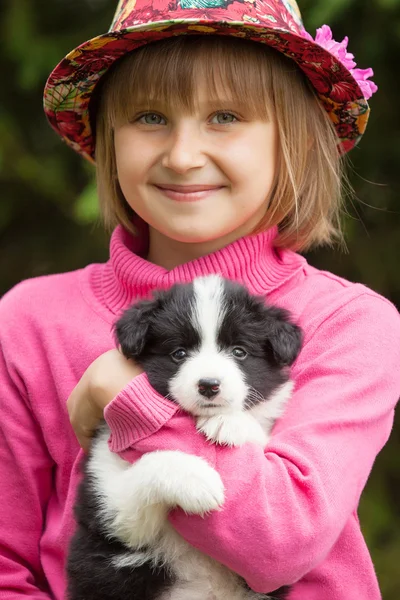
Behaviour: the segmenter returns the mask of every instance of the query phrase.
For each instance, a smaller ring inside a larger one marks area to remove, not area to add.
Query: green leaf
[[[97,191],[95,182],[94,181],[88,184],[76,201],[74,209],[74,216],[78,222],[85,224],[94,223],[99,217],[99,211]]]

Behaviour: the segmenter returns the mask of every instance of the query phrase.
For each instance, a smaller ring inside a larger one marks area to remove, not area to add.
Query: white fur
[[[230,354],[221,350],[217,343],[217,334],[225,314],[225,307],[223,301],[223,295],[224,287],[222,278],[216,275],[194,279],[194,288],[195,300],[192,313],[190,317],[193,325],[200,334],[201,338],[201,345],[199,350],[191,355],[182,366],[169,384],[169,391],[173,398],[187,411],[197,416],[209,416],[234,409],[242,409],[244,401],[249,393],[249,387],[246,383],[242,372]],[[198,383],[200,378],[211,378],[219,380],[221,384],[219,394],[210,400],[200,395],[198,391]],[[213,407],[207,406],[212,403]]]
[[[97,493],[102,509],[101,517],[110,536],[117,537],[137,551],[111,559],[113,566],[119,568],[128,566],[137,567],[149,561],[155,565],[164,565],[170,568],[177,577],[177,582],[172,589],[162,594],[159,600],[257,600],[261,595],[243,589],[238,576],[222,565],[195,549],[179,536],[167,520],[167,511],[174,506],[180,506],[189,513],[202,514],[211,510],[218,510],[224,503],[224,489],[219,474],[201,458],[176,451],[163,451],[146,454],[134,464],[130,464],[111,452],[108,447],[109,430],[105,427],[94,442],[88,467],[96,483]],[[151,550],[139,550],[149,543]]]
[[[293,391],[294,385],[293,380],[289,380],[281,386],[269,397],[267,401],[260,402],[252,408],[247,411],[260,425],[267,434],[269,434],[276,420],[282,416]]]
[[[224,500],[223,484],[218,473],[201,458],[176,451],[165,451],[149,453],[132,465],[110,452],[107,442],[109,431],[105,428],[94,441],[89,469],[96,482],[97,494],[102,506],[102,518],[109,534],[118,538],[134,549],[140,548],[137,552],[113,558],[112,563],[117,569],[128,566],[137,567],[150,560],[155,565],[168,565],[177,577],[178,581],[174,588],[161,596],[160,600],[227,600],[245,600],[249,597],[239,584],[238,576],[185,542],[167,521],[167,511],[174,506],[180,506],[188,512],[198,514],[219,509]],[[151,546],[152,550],[139,551],[146,544]]]
[[[181,538],[168,522],[167,517],[168,510],[174,506],[180,506],[189,513],[200,514],[219,509],[224,502],[224,489],[219,474],[201,458],[176,451],[164,451],[149,453],[132,465],[110,452],[107,442],[109,433],[106,428],[95,441],[89,466],[90,470],[97,483],[98,496],[102,506],[102,516],[110,534],[117,537],[137,551],[112,559],[112,564],[117,568],[129,566],[138,567],[150,561],[155,565],[166,565],[178,577],[173,589],[162,594],[159,600],[256,600],[265,596],[242,588],[238,576],[224,566],[198,551]],[[280,388],[269,401],[256,405],[251,411],[225,414],[204,419],[205,428],[214,441],[237,446],[249,441],[265,446],[275,418],[281,415],[294,385],[289,381]],[[210,433],[211,424],[217,422],[219,426],[216,432]],[[140,547],[150,544],[151,550],[140,551]],[[261,437],[258,428],[263,432]]]
[[[220,508],[224,501],[224,486],[218,473],[202,458],[177,451],[161,451],[145,454],[134,464],[128,463],[109,451],[107,443],[108,432],[104,430],[95,441],[92,456],[88,466],[89,471],[97,481],[103,521],[108,525],[110,532],[132,547],[140,547],[157,539],[165,524],[167,512],[172,508],[178,506],[188,513],[195,514],[203,514]]]
[[[235,446],[240,446],[247,442],[252,442],[265,448],[269,437],[252,415],[247,412],[242,411],[238,411],[227,414],[216,415],[209,417],[201,417],[197,419],[197,428],[211,441],[222,445]]]
[[[222,508],[224,501],[224,487],[219,474],[202,458],[177,451],[162,451],[145,454],[135,464],[129,464],[109,451],[107,441],[110,431],[105,427],[95,440],[88,467],[94,479],[103,521],[109,535],[116,537],[136,551],[110,559],[115,568],[137,567],[151,561],[154,566],[163,565],[171,569],[178,580],[172,589],[163,593],[158,600],[257,600],[266,596],[243,589],[239,577],[224,566],[198,551],[181,538],[168,522],[167,515],[171,508],[178,506],[188,513],[201,515]],[[199,351],[187,360],[170,383],[170,393],[183,408],[197,417],[197,427],[210,441],[231,446],[238,446],[250,442],[266,447],[274,421],[281,415],[290,396],[293,385],[291,381],[284,384],[265,402],[261,401],[249,410],[245,410],[245,400],[251,390],[234,359],[219,349],[217,342],[217,332],[224,316],[223,283],[219,276],[196,279],[194,283],[195,305],[191,317],[193,324],[200,333],[202,342]],[[198,381],[202,378],[215,378],[221,382],[220,393],[209,401],[198,393]],[[203,406],[211,402],[213,407]]]
[[[234,359],[216,348],[215,344],[202,343],[199,352],[188,359],[171,381],[169,388],[172,395],[184,409],[193,414],[200,416],[217,414],[234,409],[241,409],[248,393],[248,389],[241,371],[235,363]],[[198,391],[198,382],[200,378],[212,378],[220,380],[220,393],[211,399],[201,396]],[[206,406],[213,403],[212,407]]]
[[[202,338],[206,343],[215,344],[215,333],[221,325],[226,311],[223,303],[224,285],[222,278],[217,275],[209,275],[211,276],[196,278],[193,283],[195,298],[195,308],[191,318],[195,329],[201,332]]]
[[[269,440],[271,430],[276,419],[282,415],[287,402],[290,398],[293,387],[293,381],[288,381],[279,388],[267,401],[256,404],[252,409],[245,411],[244,410],[221,414],[208,417],[199,417],[197,420],[197,428],[201,432],[211,441],[222,445],[235,446],[240,446],[249,442],[259,445],[264,448]]]

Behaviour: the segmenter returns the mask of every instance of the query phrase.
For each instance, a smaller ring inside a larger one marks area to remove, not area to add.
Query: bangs
[[[293,72],[297,69],[270,47],[229,36],[188,35],[175,37],[146,45],[132,52],[118,62],[108,75],[104,84],[106,101],[104,108],[112,127],[129,121],[138,106],[146,110],[154,107],[154,100],[163,105],[176,107],[185,114],[192,114],[197,108],[197,88],[199,84],[206,86],[207,98],[213,103],[219,103],[221,109],[226,101],[239,106],[245,106],[246,114],[253,119],[270,120],[272,108],[271,90],[272,86],[271,58],[285,62],[286,68]]]

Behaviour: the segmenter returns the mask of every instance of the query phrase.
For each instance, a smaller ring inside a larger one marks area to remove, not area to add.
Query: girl
[[[169,521],[189,543],[241,575],[253,590],[264,593],[292,584],[291,600],[378,600],[380,594],[374,570],[356,515],[359,500],[376,456],[390,436],[395,405],[400,393],[400,320],[394,305],[367,288],[313,268],[296,251],[341,239],[338,217],[342,176],[342,155],[356,144],[365,130],[369,111],[367,100],[377,87],[368,79],[372,71],[357,69],[346,42],[336,43],[325,25],[314,39],[304,30],[295,0],[153,2],[121,0],[111,30],[70,53],[51,74],[45,90],[45,110],[54,129],[82,156],[96,162],[100,200],[106,224],[116,226],[111,239],[109,261],[74,272],[22,282],[1,301],[1,419],[0,598],[63,599],[65,590],[64,562],[74,525],[72,514],[81,455],[68,415],[84,448],[103,411],[111,430],[110,448],[128,460],[140,441],[150,451],[158,449],[160,436],[169,447],[202,456],[219,472],[225,486],[225,507],[202,519],[174,509]],[[249,290],[290,311],[305,333],[304,347],[292,370],[296,391],[265,452],[250,443],[238,449],[212,446],[196,431],[191,417],[177,412],[177,406],[152,390],[144,373],[113,349],[112,325],[125,307],[155,290],[214,272],[246,284]]]

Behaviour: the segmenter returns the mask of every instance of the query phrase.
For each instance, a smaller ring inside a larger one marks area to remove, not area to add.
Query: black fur
[[[111,539],[102,526],[94,484],[87,470],[79,489],[75,513],[78,528],[71,545],[67,569],[69,583],[68,600],[154,600],[174,584],[174,576],[165,568],[155,569],[148,563],[138,568],[127,567],[120,569],[114,568],[110,562],[111,557],[135,552],[116,539]],[[269,394],[287,380],[285,368],[293,363],[299,353],[301,345],[301,330],[291,322],[287,312],[279,308],[266,306],[264,299],[251,296],[241,285],[225,281],[224,288],[225,317],[218,333],[218,344],[222,350],[236,345],[245,348],[248,353],[246,360],[236,360],[260,398],[267,398]],[[144,369],[152,386],[165,397],[169,393],[168,383],[181,366],[171,359],[171,352],[182,347],[189,351],[198,349],[201,343],[200,335],[189,319],[194,300],[194,284],[173,286],[169,291],[156,292],[152,300],[140,302],[128,309],[115,325],[116,339],[126,357],[135,359]],[[284,600],[290,588],[285,587],[265,595],[265,599]],[[258,399],[251,395],[246,401],[246,407],[250,408]],[[243,579],[243,589],[250,589]]]
[[[240,367],[246,375],[247,380],[258,393],[260,398],[268,398],[271,393],[287,380],[287,375],[283,368],[292,364],[300,352],[302,336],[300,328],[291,322],[288,311],[275,307],[267,306],[263,298],[251,296],[245,288],[233,282],[225,282],[225,296],[224,300],[227,306],[226,315],[221,326],[218,337],[219,344],[222,349],[236,345],[244,347],[248,352],[248,356],[245,361],[237,361]],[[252,396],[247,399],[246,407],[250,408],[257,400]]]
[[[168,383],[178,370],[180,366],[171,360],[170,353],[183,346],[188,350],[194,350],[198,348],[201,342],[199,334],[187,317],[193,301],[193,284],[173,286],[170,290],[162,292],[156,292],[153,300],[141,302],[127,310],[115,325],[116,337],[124,355],[137,361],[145,371],[152,386],[160,395],[167,396],[169,391]]]
[[[227,307],[227,311],[218,335],[218,341],[221,349],[235,345],[245,347],[249,353],[248,359],[238,364],[260,396],[266,398],[275,389],[288,379],[283,368],[292,364],[299,354],[302,341],[302,333],[300,328],[291,322],[288,312],[280,308],[267,306],[264,298],[252,296],[243,286],[229,281],[224,281],[224,301]],[[171,360],[170,355],[175,349],[183,347],[189,351],[197,349],[200,345],[200,337],[189,318],[194,299],[193,284],[179,284],[166,291],[156,292],[153,300],[140,302],[126,311],[116,324],[115,330],[117,339],[125,356],[135,359],[146,372],[153,388],[165,397],[168,393],[168,382],[177,372],[180,366]],[[254,395],[247,402],[248,409],[254,402]]]
[[[67,578],[68,582],[67,597],[72,600],[153,600],[159,594],[173,585],[175,578],[164,568],[155,569],[148,563],[134,569],[128,567],[117,569],[110,564],[110,557],[122,556],[133,550],[115,538],[111,539],[106,534],[98,514],[99,509],[95,490],[91,476],[86,470],[87,459],[83,464],[84,478],[78,490],[77,501],[75,507],[75,518],[78,526],[76,532],[72,538],[67,566]]]

